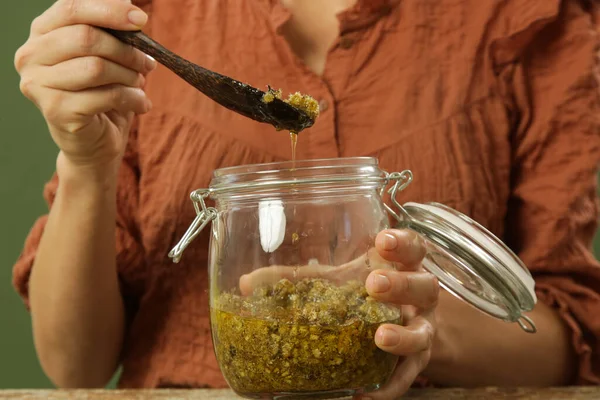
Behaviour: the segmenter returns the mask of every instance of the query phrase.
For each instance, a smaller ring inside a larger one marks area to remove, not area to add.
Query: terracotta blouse
[[[329,52],[323,77],[312,73],[293,52],[280,32],[291,14],[276,0],[141,0],[152,17],[147,29],[157,40],[188,59],[261,88],[270,86],[311,94],[320,101],[322,113],[314,127],[302,133],[297,150],[299,159],[375,155],[385,170],[412,169],[416,179],[401,201],[439,201],[466,213],[503,238],[517,252],[535,276],[539,300],[556,308],[572,330],[572,343],[579,356],[579,383],[600,383],[600,264],[594,257],[590,247],[597,223],[596,175],[600,159],[600,106],[598,100],[598,1],[588,0],[359,0],[356,6],[339,15],[340,35]],[[117,226],[118,267],[129,317],[124,348],[121,387],[226,386],[214,357],[209,330],[207,294],[207,233],[194,242],[177,265],[166,256],[195,217],[188,193],[209,184],[213,169],[239,164],[290,160],[290,143],[288,135],[235,114],[212,102],[165,68],[159,67],[147,80],[147,90],[155,108],[136,122],[120,174]],[[34,225],[14,269],[14,284],[27,303],[29,273],[46,220],[44,215]],[[57,184],[56,176],[45,188],[44,196],[51,205]]]

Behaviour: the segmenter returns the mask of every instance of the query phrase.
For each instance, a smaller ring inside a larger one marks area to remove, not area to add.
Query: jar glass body
[[[390,225],[381,194],[386,181],[374,158],[352,158],[297,162],[293,169],[289,163],[268,164],[230,168],[216,171],[211,187],[211,196],[215,201],[215,217],[212,222],[209,259],[211,324],[214,349],[221,369],[229,385],[240,395],[251,398],[325,398],[372,391],[386,383],[396,364],[397,357],[378,349],[374,342],[375,331],[383,323],[401,324],[401,311],[395,307],[374,301],[366,292],[365,281],[370,272],[378,268],[393,268],[379,257],[374,247],[375,236]]]

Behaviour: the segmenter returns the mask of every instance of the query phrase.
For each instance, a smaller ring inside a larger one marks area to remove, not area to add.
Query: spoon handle
[[[190,74],[193,74],[196,69],[201,69],[208,74],[213,73],[184,59],[167,49],[159,43],[149,37],[141,31],[124,31],[101,28],[124,43],[132,46],[152,57],[159,62],[187,81]],[[195,76],[192,84],[197,84],[199,76]]]
[[[234,111],[254,119],[262,117],[262,113],[256,114],[253,106],[257,101],[248,101],[248,97],[261,99],[262,95],[258,90],[235,80],[197,65],[183,58],[169,50],[145,34],[141,31],[125,31],[101,28],[124,43],[132,46],[153,58],[193,86],[204,94],[218,103]]]
[[[224,107],[257,121],[268,123],[279,129],[285,129],[298,132],[312,125],[314,121],[304,112],[297,108],[292,106],[277,98],[270,102],[263,102],[263,97],[265,93],[249,85],[199,66],[181,57],[164,47],[141,31],[123,31],[106,28],[100,28],[125,43],[152,57],[205,95]]]

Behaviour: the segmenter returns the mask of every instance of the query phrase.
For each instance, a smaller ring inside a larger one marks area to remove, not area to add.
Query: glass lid
[[[535,283],[529,271],[519,258],[503,243],[488,230],[467,216],[442,204],[436,203],[427,203],[423,204],[411,202],[400,205],[395,197],[398,190],[402,190],[413,180],[410,171],[404,171],[389,191],[392,201],[401,213],[396,213],[392,208],[386,207],[398,220],[402,228],[407,228],[417,232],[426,239],[427,253],[422,266],[437,277],[440,283],[446,290],[491,316],[510,322],[517,322],[525,332],[535,333],[535,323],[522,313],[533,310],[537,300],[534,289]]]

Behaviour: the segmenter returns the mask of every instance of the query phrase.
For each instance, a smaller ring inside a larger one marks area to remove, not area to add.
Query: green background
[[[54,170],[57,150],[48,133],[44,121],[36,107],[19,92],[19,78],[13,66],[14,53],[27,39],[31,21],[52,4],[54,0],[27,0],[13,3],[10,7],[5,4],[0,15],[0,25],[3,33],[0,38],[0,124],[0,388],[44,388],[52,386],[41,370],[33,346],[29,316],[11,284],[13,265],[23,245],[23,241],[36,218],[48,209],[42,197],[43,184],[51,177]]]
[[[3,33],[0,37],[0,134],[0,327],[0,388],[42,388],[52,386],[41,370],[33,347],[29,316],[11,285],[12,266],[22,247],[24,239],[37,216],[47,211],[42,195],[43,185],[52,174],[57,150],[47,132],[45,124],[39,112],[18,90],[19,78],[13,67],[13,57],[16,50],[27,38],[30,21],[51,4],[51,0],[28,0],[5,6],[0,16],[0,24],[3,28]],[[597,255],[600,249],[600,240],[596,240]]]

